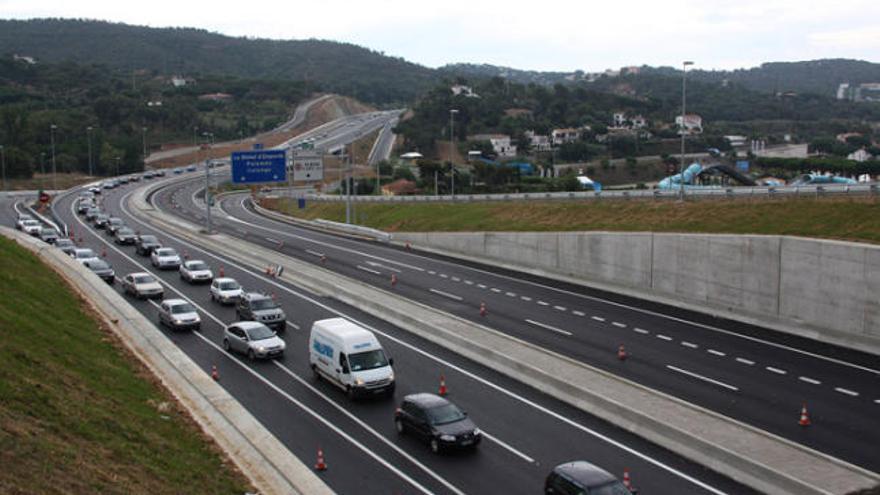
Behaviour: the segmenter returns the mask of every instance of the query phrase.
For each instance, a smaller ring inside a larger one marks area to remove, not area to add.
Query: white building
[[[613,127],[624,127],[627,122],[627,115],[623,112],[615,112],[613,115]]]
[[[864,149],[859,149],[852,153],[847,156],[847,159],[852,160],[859,162],[863,162],[869,160],[873,156]]]
[[[681,132],[682,127],[689,134],[698,134],[702,133],[702,118],[696,114],[684,114],[684,123],[682,123],[682,116],[680,115],[676,117],[675,122],[679,129],[679,134],[683,133]]]
[[[524,134],[529,141],[532,150],[541,152],[542,151],[550,151],[552,147],[552,144],[549,136],[545,135],[539,135],[531,130],[527,130]]]
[[[557,145],[574,142],[579,139],[581,134],[579,129],[569,128],[563,128],[559,129],[553,129],[551,137],[553,145]]]
[[[479,95],[476,94],[470,86],[462,85],[454,85],[450,87],[450,89],[455,97],[456,96],[462,95],[466,97],[479,98]]]
[[[510,136],[501,134],[481,134],[477,135],[469,136],[468,140],[473,141],[489,141],[493,148],[494,153],[500,158],[516,157],[517,151],[517,147],[511,144],[511,140]]]
[[[175,87],[181,87],[186,86],[187,82],[185,78],[180,76],[172,76],[170,80],[170,83]]]
[[[630,119],[631,124],[633,129],[642,129],[647,127],[647,120],[644,116],[640,115],[636,115]]]

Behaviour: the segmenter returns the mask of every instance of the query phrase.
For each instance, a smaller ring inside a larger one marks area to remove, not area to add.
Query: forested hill
[[[294,80],[309,82],[327,91],[349,95],[364,101],[381,104],[411,101],[432,85],[437,76],[432,69],[351,44],[319,40],[274,40],[231,37],[192,28],[153,28],[87,20],[42,19],[25,21],[0,20],[0,56],[16,54],[49,63],[67,61],[83,64],[101,64],[124,71],[145,70],[166,75],[198,76],[202,74],[218,74],[256,79]],[[296,36],[295,28],[289,35]]]

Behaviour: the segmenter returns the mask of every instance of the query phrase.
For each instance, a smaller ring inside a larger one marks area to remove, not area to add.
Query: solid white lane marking
[[[521,296],[521,299],[524,301],[532,301],[532,298],[527,296]]]
[[[697,344],[685,341],[683,341],[682,340],[681,345],[687,347],[694,349],[698,349],[698,345]]]
[[[604,318],[597,316],[592,316],[591,318],[596,321],[601,322],[605,322],[605,318]]]
[[[542,306],[549,306],[549,303],[540,300],[536,303]]]
[[[680,373],[720,386],[733,391],[739,391],[739,388],[736,387],[723,382],[718,381],[690,371],[670,365],[666,365],[667,368]]]
[[[647,330],[637,327],[636,326],[633,330],[638,333],[645,335],[649,334],[650,332]]]
[[[575,310],[576,311],[572,311],[573,314],[581,317],[586,316],[586,314],[584,312]]]
[[[799,380],[816,385],[822,384],[821,383],[821,381],[813,379],[808,377],[803,376],[799,376]]]
[[[554,327],[546,324],[529,319],[524,320],[533,325],[562,334],[569,336],[573,335],[571,332]]]
[[[750,360],[738,357],[737,359],[736,357],[736,361],[743,364],[750,365],[750,366],[755,365],[755,361]]]
[[[516,297],[516,294],[512,292],[506,292],[505,295],[509,297]]]
[[[312,250],[308,249],[307,248],[306,253],[319,257],[325,256],[324,255],[324,253],[319,252]]]
[[[477,287],[481,289],[486,289],[487,287],[486,285],[482,284],[478,284]]]
[[[487,439],[495,443],[517,456],[529,463],[535,463],[534,459],[528,456],[492,435],[481,429],[483,436]]]
[[[375,262],[371,261],[365,261],[366,264],[375,267],[384,269],[393,272],[397,273],[401,273],[401,270],[391,267],[386,266],[380,263]]]
[[[462,297],[454,294],[449,293],[432,288],[429,291],[436,294],[452,299],[458,301],[462,301],[463,299]]]
[[[726,356],[726,353],[713,349],[708,349],[707,352],[714,355],[722,357]]]
[[[561,311],[567,311],[567,308],[562,306],[555,305],[554,308],[555,309]]]
[[[662,334],[658,334],[657,333],[656,338],[667,341],[671,341],[673,340],[672,337],[667,336]]]
[[[494,287],[490,289],[493,293],[500,293],[502,292],[501,289],[495,288]]]
[[[619,328],[626,328],[627,326],[626,324],[619,322],[614,321],[613,323],[612,321],[612,325]]]
[[[838,387],[837,386],[834,390],[840,393],[851,396],[855,397],[859,396],[859,393],[851,390]]]
[[[360,265],[356,265],[356,267],[360,270],[377,275],[381,275],[381,272],[365,267]]]
[[[786,375],[788,371],[777,368],[768,366],[764,368],[770,372],[782,375]]]

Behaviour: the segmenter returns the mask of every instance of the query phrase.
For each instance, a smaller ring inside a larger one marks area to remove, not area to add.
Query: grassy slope
[[[800,198],[777,200],[709,200],[681,203],[665,201],[515,202],[461,204],[357,205],[358,220],[365,225],[389,231],[585,231],[597,230],[753,234],[781,234],[880,243],[880,202],[871,198]],[[278,206],[287,212],[303,218],[322,218],[344,222],[344,204],[311,202],[305,210],[298,210],[286,204]],[[273,201],[267,200],[267,206],[272,207]]]
[[[102,330],[59,276],[10,240],[0,237],[0,282],[5,296],[0,297],[0,462],[4,466],[0,475],[0,493],[140,493],[163,494],[194,493],[244,493],[249,486],[245,479],[224,461],[195,425],[127,352],[122,351],[106,331]]]

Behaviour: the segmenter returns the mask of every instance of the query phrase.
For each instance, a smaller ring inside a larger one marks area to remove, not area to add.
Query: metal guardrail
[[[384,196],[352,196],[352,200],[361,203],[415,203],[454,202],[458,203],[477,202],[539,200],[593,200],[608,199],[612,200],[641,199],[677,199],[681,196],[679,190],[642,189],[644,190],[553,192],[503,194],[442,195]],[[877,195],[880,190],[877,183],[871,184],[839,185],[778,186],[711,188],[700,189],[692,188],[684,190],[684,198],[689,199],[732,198],[776,198],[781,197],[851,195]],[[308,194],[305,198],[315,201],[337,202],[346,200],[345,196],[314,194]]]

